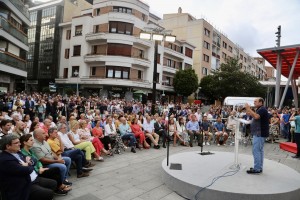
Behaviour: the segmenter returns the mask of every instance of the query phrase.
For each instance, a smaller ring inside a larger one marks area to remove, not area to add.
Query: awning
[[[290,76],[289,75],[290,69],[292,66],[298,49],[300,49],[300,44],[296,44],[296,45],[285,46],[262,49],[257,50],[258,54],[259,54],[266,60],[276,69],[277,58],[277,54],[278,50],[281,54],[282,60],[282,75],[286,77]],[[292,79],[297,79],[300,75],[300,55],[297,60],[297,61],[293,75]]]

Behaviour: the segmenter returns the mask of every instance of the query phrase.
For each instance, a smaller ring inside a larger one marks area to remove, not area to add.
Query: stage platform
[[[166,166],[167,159],[163,160],[162,165],[163,171],[162,176],[165,183],[169,188],[185,198],[195,200],[195,199],[208,200],[284,200],[294,200],[299,199],[300,193],[300,174],[296,171],[282,164],[266,159],[264,161],[264,173],[257,175],[250,175],[246,173],[246,170],[253,166],[253,157],[249,155],[239,155],[239,159],[240,167],[234,175],[235,169],[232,169],[234,161],[234,154],[226,152],[212,152],[215,154],[209,155],[200,155],[198,151],[191,152],[181,153],[170,156],[169,163],[169,167]],[[205,189],[205,187],[211,184],[213,179],[231,171],[232,176],[224,177],[219,179],[213,184]]]
[[[297,148],[296,143],[286,142],[282,142],[278,145],[280,145],[280,149],[293,153],[297,154],[295,153],[297,153]]]

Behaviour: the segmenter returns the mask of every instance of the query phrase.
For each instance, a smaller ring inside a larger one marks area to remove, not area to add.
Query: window
[[[69,59],[69,57],[70,49],[68,48],[69,49],[65,49],[65,54],[64,58]]]
[[[223,48],[227,49],[227,43],[223,41]]]
[[[94,13],[95,11],[94,15],[95,13],[95,16],[99,16],[100,14],[100,8],[96,8],[98,9],[95,9]]]
[[[64,68],[63,77],[64,78],[68,78],[68,68]]]
[[[132,9],[131,8],[123,7],[114,6],[113,9],[114,12],[128,13],[131,14],[132,13]]]
[[[66,40],[70,40],[71,36],[71,30],[67,30],[66,33]]]
[[[208,29],[204,28],[204,34],[209,37],[210,37],[210,31]]]
[[[167,66],[170,67],[171,67],[172,63],[172,60],[171,59],[167,59]]]
[[[203,54],[203,61],[208,62],[209,62],[209,56],[205,54]]]
[[[132,35],[133,31],[133,24],[122,22],[111,21],[110,23],[109,21],[109,32],[112,33],[116,33],[123,34]]]
[[[82,35],[82,30],[83,26],[81,25],[77,25],[79,26],[75,26],[75,36],[79,36]]]
[[[209,50],[210,48],[210,44],[208,42],[204,41],[203,47]]]
[[[192,65],[191,65],[187,63],[185,63],[185,65],[184,69],[192,69]]]
[[[94,28],[94,33],[99,33],[100,31],[100,25],[95,25]]]
[[[107,69],[107,73],[106,77],[109,78],[128,79],[129,79],[130,69],[131,68],[122,67],[118,67],[108,66]]]
[[[226,53],[222,52],[222,58],[226,59],[226,55],[227,57]]]
[[[193,50],[189,48],[186,47],[185,50],[185,55],[188,57],[192,58]]]
[[[229,52],[233,53],[232,52],[232,47],[230,45],[228,48]]]
[[[91,70],[91,75],[94,76],[96,75],[96,67],[92,67]]]
[[[121,44],[113,43],[109,43],[107,49],[107,55],[115,55],[131,57],[131,53],[132,47],[131,45]]]
[[[160,54],[157,54],[157,64],[160,64]]]
[[[243,56],[244,55],[240,54],[240,60],[243,60]]]
[[[244,58],[244,62],[247,62],[247,60],[245,56]]]
[[[138,70],[138,79],[142,79],[142,71],[140,70]]]
[[[73,56],[80,56],[81,52],[81,45],[75,45],[73,49]]]
[[[159,79],[160,74],[158,73],[156,73],[156,83],[159,83],[160,77]]]
[[[78,77],[79,75],[79,66],[72,66],[72,76],[71,74],[72,77]],[[78,75],[76,76],[75,73],[76,72],[78,72]]]
[[[145,14],[142,14],[142,20],[145,21],[146,21],[146,17]]]
[[[204,67],[202,69],[202,74],[204,75],[208,75],[208,69]]]

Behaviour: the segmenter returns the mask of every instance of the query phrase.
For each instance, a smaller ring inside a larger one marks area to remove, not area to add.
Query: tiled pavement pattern
[[[164,185],[161,176],[162,171],[161,166],[162,161],[166,156],[166,149],[161,148],[160,150],[151,149],[149,150],[137,150],[136,154],[131,153],[129,149],[121,155],[116,155],[113,157],[105,157],[105,162],[97,162],[89,178],[76,179],[74,174],[75,170],[71,171],[72,175],[69,180],[73,182],[73,190],[66,196],[54,198],[58,200],[120,200],[141,200],[145,199],[154,200],[179,200],[184,199]],[[265,148],[265,158],[279,162],[294,169],[300,173],[300,160],[291,158],[293,154],[280,150],[278,143],[272,144],[266,143]],[[193,148],[180,146],[174,147],[170,144],[170,154],[188,151],[197,151],[201,148],[197,146],[191,147]],[[219,147],[215,145],[205,146],[203,150],[233,152],[234,148],[233,146],[223,146]],[[240,146],[240,154],[251,154],[251,145],[249,146]]]

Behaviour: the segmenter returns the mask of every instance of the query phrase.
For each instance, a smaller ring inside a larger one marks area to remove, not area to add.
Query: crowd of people
[[[158,103],[155,107],[155,113],[151,112],[151,103],[142,104],[142,102],[134,100],[128,101],[121,99],[111,100],[94,97],[65,96],[36,93],[28,95],[20,93],[3,95],[0,99],[0,147],[2,151],[0,155],[0,183],[1,195],[6,199],[52,199],[54,195],[67,195],[72,189],[72,184],[68,179],[70,169],[73,162],[78,178],[88,177],[95,166],[96,161],[102,162],[106,157],[121,154],[125,151],[136,153],[143,149],[147,150],[151,148],[158,150],[166,147],[167,143],[171,141],[173,146],[181,145],[189,147],[215,144],[219,146],[227,144],[227,139],[234,134],[233,128],[235,124],[233,119],[237,117],[250,121],[252,117],[241,107],[234,108],[229,106],[208,106],[170,102],[163,105]],[[280,135],[290,141],[295,142],[295,124],[293,120],[297,114],[295,108],[285,108],[281,110],[269,108],[270,122],[270,137],[266,140],[273,143]],[[249,127],[241,124],[244,135],[249,135]]]

